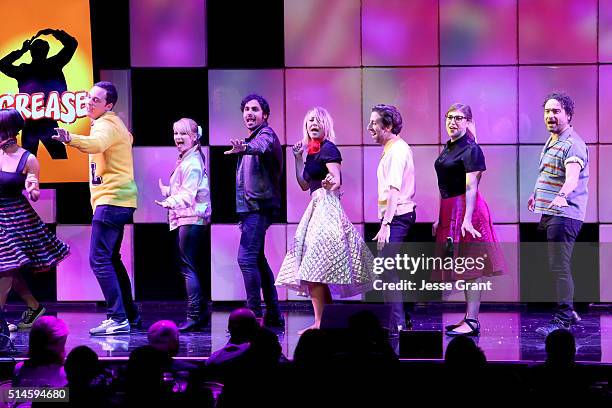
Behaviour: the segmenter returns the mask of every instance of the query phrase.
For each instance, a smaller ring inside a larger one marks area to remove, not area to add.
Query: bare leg
[[[465,295],[467,307],[466,308],[466,318],[471,319],[478,320],[479,315],[479,311],[481,300],[481,290],[465,290]],[[462,325],[453,330],[460,333],[466,333],[472,330],[470,326],[468,326],[463,320]],[[467,282],[480,283],[482,280],[482,278],[476,278]]]
[[[321,319],[325,304],[331,303],[331,294],[329,288],[326,284],[316,283],[311,283],[307,286],[309,287],[309,292],[313,306],[315,317],[315,322],[310,326],[306,328],[299,331],[298,332],[299,335],[303,334],[306,330],[311,329],[317,329],[320,327]]]
[[[325,289],[325,304],[331,304],[333,301],[331,293],[328,285],[324,285]]]
[[[28,287],[26,282],[19,272],[14,275],[13,285],[13,289],[17,292],[27,305],[30,308],[34,310],[38,309],[39,303],[35,298]]]
[[[0,308],[4,308],[6,304],[7,298],[13,283],[13,275],[8,275],[10,276],[6,276],[0,277]]]

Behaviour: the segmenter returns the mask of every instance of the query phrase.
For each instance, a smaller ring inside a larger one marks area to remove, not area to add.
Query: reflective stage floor
[[[549,319],[551,315],[542,309],[536,310],[518,304],[497,305],[483,305],[480,318],[482,333],[476,340],[485,353],[489,361],[541,361],[545,359],[544,338],[535,332],[535,328]],[[166,319],[180,321],[184,314],[184,304],[177,302],[139,303],[144,323],[142,330],[133,331],[130,335],[98,337],[92,337],[87,333],[90,328],[98,325],[105,317],[104,308],[93,303],[79,304],[44,304],[49,313],[65,320],[70,331],[66,346],[67,352],[79,345],[88,345],[102,357],[122,358],[128,356],[131,350],[147,343],[146,328],[157,320]],[[573,328],[577,345],[577,360],[582,361],[612,363],[612,309],[592,306],[580,313],[583,320]],[[238,305],[214,305],[210,326],[200,332],[181,335],[179,357],[201,359],[209,356],[211,352],[223,346],[229,337],[226,331],[228,314]],[[454,323],[463,317],[462,304],[416,304],[410,310],[415,325],[414,330],[441,330],[445,325]],[[276,330],[285,355],[291,359],[299,338],[297,331],[312,324],[312,310],[308,302],[284,303],[282,308],[286,321],[285,330]],[[28,330],[10,334],[16,349],[12,356],[18,358],[27,356]],[[8,306],[7,319],[12,322],[20,316],[22,306],[14,304]],[[444,336],[443,342],[445,349],[450,339]]]

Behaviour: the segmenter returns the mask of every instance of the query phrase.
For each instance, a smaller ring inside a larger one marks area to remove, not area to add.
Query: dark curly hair
[[[261,107],[263,114],[268,118],[270,114],[270,108],[268,103],[265,98],[257,94],[249,94],[241,101],[240,110],[243,111],[245,106],[249,101],[253,100],[257,100],[257,101]]]
[[[391,127],[391,133],[396,135],[400,133],[403,126],[403,121],[401,115],[395,106],[382,104],[377,104],[372,108],[372,112],[377,112],[381,117],[382,124],[386,128]]]
[[[549,100],[553,99],[558,101],[562,106],[569,118],[570,123],[573,117],[574,113],[574,106],[575,108],[574,102],[569,95],[563,92],[552,92],[545,97],[544,101],[542,106],[544,107]]]

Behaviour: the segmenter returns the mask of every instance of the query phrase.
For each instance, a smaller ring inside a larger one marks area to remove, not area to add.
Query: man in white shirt
[[[378,242],[377,246],[383,257],[395,256],[388,250],[382,251],[386,243],[393,242],[406,242],[410,229],[415,222],[416,217],[414,197],[415,191],[414,163],[410,147],[399,135],[402,128],[402,117],[395,106],[380,104],[373,107],[367,130],[372,134],[373,140],[384,147],[377,171],[378,187],[378,217],[381,221],[381,227],[374,239]],[[402,292],[398,291],[386,290],[384,294],[385,301],[391,304],[394,319],[398,329],[409,329],[413,326],[408,315],[407,319],[403,309],[403,301]],[[387,282],[398,282],[398,276],[395,270],[385,271]]]

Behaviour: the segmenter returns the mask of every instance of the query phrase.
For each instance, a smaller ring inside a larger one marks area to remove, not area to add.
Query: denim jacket
[[[168,204],[170,231],[182,225],[204,225],[210,223],[211,211],[211,207],[209,183],[208,177],[204,163],[204,158],[200,153],[199,146],[195,146],[178,159],[176,168],[171,175],[168,196],[164,201]]]
[[[281,209],[281,189],[280,184],[282,175],[283,159],[282,148],[278,138],[274,131],[264,122],[261,126],[254,130],[246,140],[246,150],[239,155],[236,176],[236,212],[241,213],[256,211]]]

